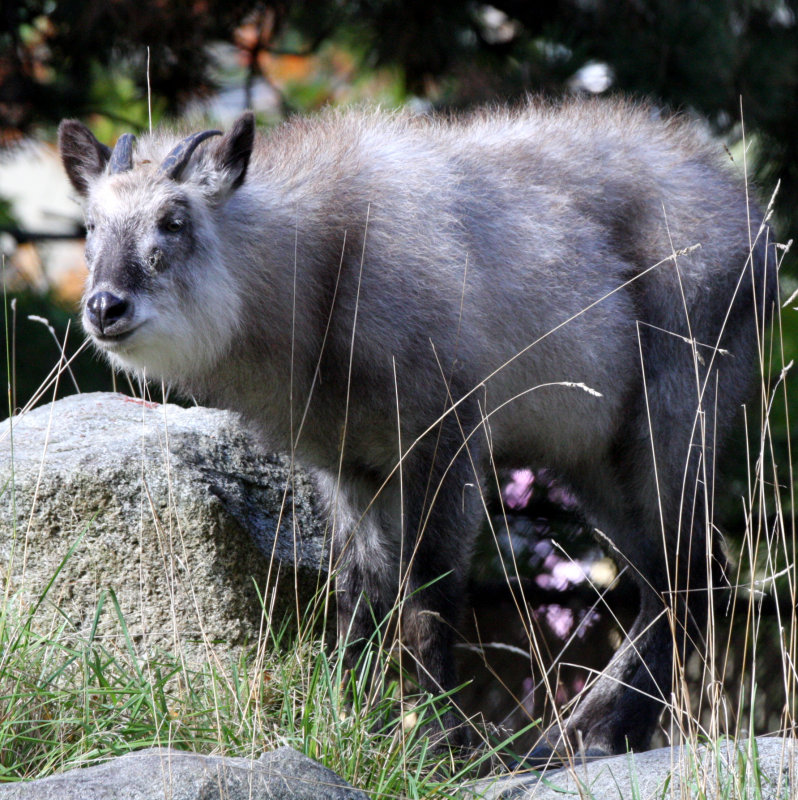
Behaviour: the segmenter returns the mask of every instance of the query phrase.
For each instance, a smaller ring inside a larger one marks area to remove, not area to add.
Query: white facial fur
[[[91,188],[86,218],[94,227],[87,242],[87,260],[90,270],[85,299],[102,290],[127,298],[133,305],[130,334],[119,341],[103,337],[91,320],[84,306],[83,325],[114,366],[175,383],[211,370],[228,349],[239,327],[241,300],[226,272],[224,255],[220,250],[209,199],[198,180],[175,183],[142,166],[126,174],[100,177]],[[164,228],[164,219],[170,216],[183,221],[182,231],[170,232]]]

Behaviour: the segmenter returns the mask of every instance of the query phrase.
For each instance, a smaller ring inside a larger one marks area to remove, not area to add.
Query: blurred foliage
[[[0,227],[11,226],[15,223],[10,202],[0,197]]]
[[[118,71],[137,76],[137,99],[146,98],[147,68],[149,59],[149,80],[153,96],[160,98],[173,113],[190,98],[213,90],[208,77],[211,61],[207,43],[219,39],[229,39],[252,3],[233,0],[206,2],[143,3],[132,0],[23,0],[3,4],[3,23],[0,30],[0,126],[26,131],[39,122],[57,122],[61,117],[100,113],[127,121],[127,108],[118,104],[126,92],[107,80]]]

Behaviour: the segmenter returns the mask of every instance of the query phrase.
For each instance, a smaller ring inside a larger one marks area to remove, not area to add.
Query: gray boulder
[[[4,800],[369,800],[363,792],[356,790],[330,770],[287,746],[262,755],[258,760],[200,755],[167,748],[154,748],[131,753],[97,766],[76,769],[40,780],[0,787],[0,797]]]
[[[285,458],[261,452],[236,415],[216,410],[144,403],[117,394],[97,393],[71,396],[6,422],[0,449],[0,562],[11,583],[10,592],[26,609],[37,602],[56,574],[45,603],[66,614],[77,633],[88,633],[102,592],[114,591],[130,633],[144,654],[185,644],[184,652],[218,642],[226,647],[257,641],[264,621],[259,593],[264,596],[273,620],[287,610],[301,610],[318,587],[325,568],[324,528],[314,514],[312,485],[306,475],[292,468]],[[101,616],[96,636],[119,636],[120,630],[112,612]]]
[[[605,758],[539,774],[523,773],[481,781],[463,794],[467,797],[483,800],[562,800],[567,797],[583,797],[601,800],[659,800],[663,798],[693,798],[705,800],[745,800],[756,797],[762,800],[784,800],[795,797],[795,777],[798,772],[798,743],[794,738],[760,737],[753,740],[721,740],[713,746],[703,745],[695,749],[679,746],[663,748],[641,753]]]

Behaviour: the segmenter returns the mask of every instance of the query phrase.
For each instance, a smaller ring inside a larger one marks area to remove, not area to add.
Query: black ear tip
[[[231,188],[236,189],[244,182],[250,158],[255,142],[255,114],[251,111],[246,111],[237,118],[232,128],[224,138],[219,147],[219,165],[231,172]]]
[[[83,123],[75,119],[65,119],[60,124],[58,130],[58,143],[61,159],[71,183],[80,195],[87,196],[90,180],[99,175],[103,170],[111,155],[111,150],[99,141]]]
[[[59,141],[75,137],[76,134],[81,134],[86,127],[79,120],[73,119],[63,119],[58,127],[58,135]]]
[[[255,114],[251,111],[246,111],[237,119],[232,129],[228,135],[228,139],[235,144],[235,150],[246,150],[251,149],[254,143],[255,135]]]
[[[255,125],[255,114],[251,110],[247,110],[239,116],[234,125],[234,130],[239,134],[254,135]]]

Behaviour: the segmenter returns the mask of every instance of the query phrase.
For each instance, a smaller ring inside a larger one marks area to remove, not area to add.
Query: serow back
[[[574,101],[444,118],[347,110],[292,120],[263,137],[244,113],[227,133],[161,131],[142,137],[122,136],[112,152],[77,121],[62,122],[59,145],[67,174],[85,204],[89,274],[81,314],[86,332],[114,366],[154,378],[213,405],[239,412],[265,446],[290,450],[317,475],[334,535],[339,627],[350,665],[391,608],[401,608],[401,636],[415,659],[422,688],[436,693],[457,686],[451,643],[462,607],[472,539],[483,514],[481,496],[496,468],[546,466],[575,490],[592,525],[612,541],[640,587],[639,614],[604,673],[580,699],[566,724],[542,741],[538,756],[580,742],[589,752],[616,753],[645,748],[671,692],[673,653],[683,661],[705,631],[708,591],[723,562],[707,527],[718,449],[747,396],[776,289],[776,263],[763,217],[722,153],[694,124],[627,103]],[[452,743],[464,740],[463,727],[452,712],[443,720]]]

